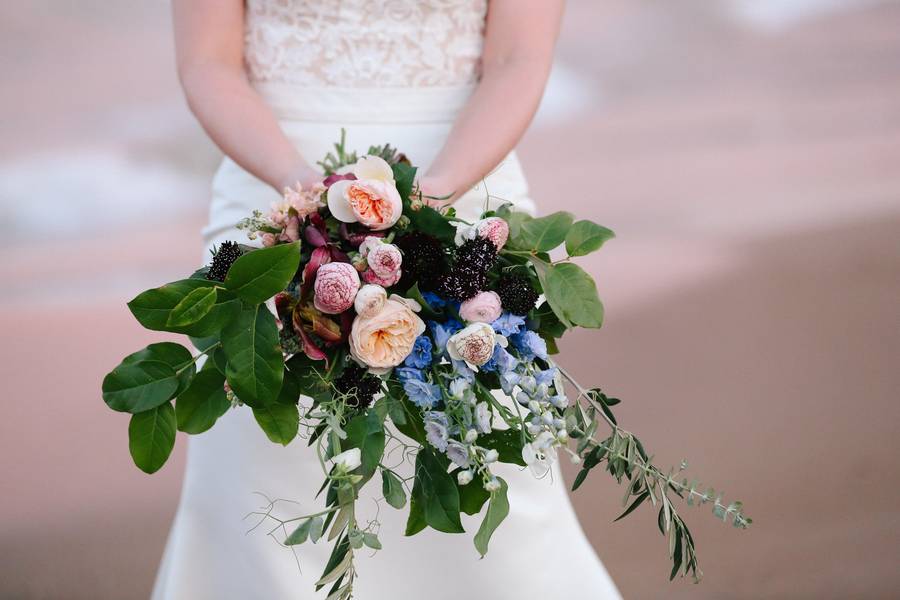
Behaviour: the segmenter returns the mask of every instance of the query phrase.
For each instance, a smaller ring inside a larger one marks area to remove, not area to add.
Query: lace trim
[[[247,0],[245,42],[245,59],[250,79],[255,82],[275,82],[303,85],[358,87],[418,87],[467,85],[478,81],[487,0]]]

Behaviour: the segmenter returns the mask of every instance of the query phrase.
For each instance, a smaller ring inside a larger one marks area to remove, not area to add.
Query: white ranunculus
[[[366,318],[372,317],[380,312],[384,305],[387,299],[387,294],[384,288],[380,286],[372,284],[366,284],[361,287],[356,296],[354,303],[354,307],[358,315]]]
[[[353,471],[361,465],[361,452],[359,448],[352,448],[337,455],[332,459],[333,463],[337,468],[346,472]]]
[[[465,361],[468,366],[474,370],[489,361],[493,354],[495,343],[505,347],[507,343],[506,338],[494,332],[490,324],[477,322],[462,329],[449,338],[447,345],[447,351],[452,359]]]

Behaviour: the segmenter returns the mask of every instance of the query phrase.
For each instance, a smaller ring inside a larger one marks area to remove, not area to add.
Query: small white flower
[[[464,441],[467,443],[472,443],[476,441],[478,436],[478,432],[474,429],[469,429],[465,435]]]
[[[561,442],[561,443],[565,443],[568,439],[568,433],[565,429],[561,429],[557,431],[557,440]]]
[[[332,460],[335,467],[344,472],[347,473],[356,469],[361,465],[361,452],[359,448],[352,448],[341,453],[335,456]]]
[[[550,426],[554,425],[554,418],[553,414],[548,411],[542,414],[541,419],[544,424]]]
[[[477,429],[479,433],[490,433],[492,429],[491,418],[492,416],[487,402],[481,402],[476,405],[475,416]]]
[[[469,484],[473,479],[473,474],[471,470],[463,470],[458,473],[457,477],[459,485],[463,486]]]
[[[502,487],[499,481],[496,477],[492,477],[489,481],[484,484],[484,489],[489,492],[493,492],[498,490]]]
[[[499,458],[499,452],[495,449],[490,449],[484,453],[483,460],[486,463],[491,463],[496,462]]]

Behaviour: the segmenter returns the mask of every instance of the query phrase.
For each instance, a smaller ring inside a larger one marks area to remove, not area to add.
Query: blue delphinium
[[[401,384],[409,380],[425,381],[425,375],[420,369],[409,367],[399,367],[394,370],[394,373]]]
[[[552,367],[545,370],[538,371],[534,374],[536,381],[537,385],[545,385],[549,387],[554,384],[554,379],[557,373],[556,367]]]
[[[526,360],[532,360],[536,357],[545,360],[548,358],[546,342],[536,333],[530,330],[526,330],[521,333],[511,336],[510,339],[522,358]]]
[[[448,427],[448,420],[445,413],[437,411],[429,411],[424,416],[424,429],[426,434],[426,438],[429,443],[441,452],[445,452],[447,450],[449,434]]]
[[[525,319],[521,316],[506,312],[491,323],[491,324],[496,333],[500,334],[507,337],[518,333],[525,326]]]
[[[421,335],[416,338],[412,351],[405,360],[403,365],[420,369],[428,367],[432,361],[432,343],[430,338],[426,335]]]
[[[422,297],[431,308],[437,311],[439,311],[445,307],[446,302],[443,298],[436,294],[432,292],[422,292]]]
[[[438,385],[415,379],[408,379],[403,384],[404,390],[412,403],[423,409],[432,409],[441,399],[441,391]]]
[[[454,319],[450,319],[443,323],[439,323],[435,321],[429,321],[428,324],[431,330],[435,346],[439,352],[444,352],[446,349],[447,342],[452,335],[463,328],[463,324]]]
[[[498,344],[494,347],[493,355],[490,360],[480,368],[487,372],[491,372],[498,371],[502,373],[515,369],[518,364],[518,360],[503,347]]]

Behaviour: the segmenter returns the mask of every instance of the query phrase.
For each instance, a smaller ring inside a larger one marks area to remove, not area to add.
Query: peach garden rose
[[[358,315],[353,322],[349,338],[350,352],[354,358],[368,367],[376,369],[388,369],[399,365],[410,353],[417,337],[425,331],[425,324],[408,304],[394,299],[387,299],[380,311],[369,317]]]
[[[355,176],[355,180],[345,179],[336,181],[328,188],[327,199],[328,207],[335,218],[346,223],[358,222],[372,230],[379,231],[392,227],[400,217],[402,212],[402,201],[397,190],[390,165],[382,158],[375,156],[364,156],[345,170]]]

